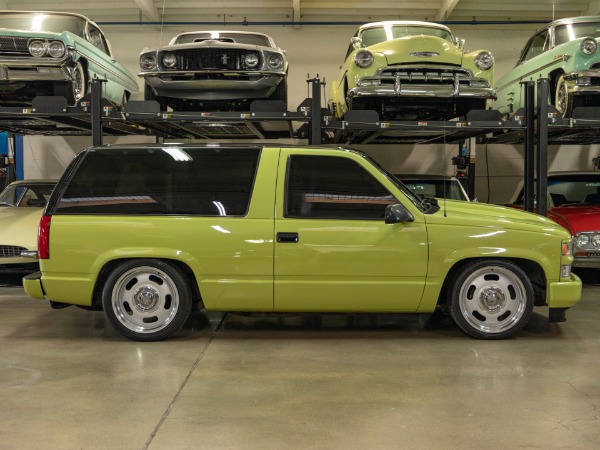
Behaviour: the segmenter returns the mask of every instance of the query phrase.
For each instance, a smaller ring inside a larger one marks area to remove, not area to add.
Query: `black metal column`
[[[528,81],[523,83],[525,91],[525,140],[524,163],[524,211],[534,212],[535,180],[535,167],[534,163],[535,159],[534,147],[535,141],[535,105],[534,101],[535,95],[535,86],[533,81]]]
[[[311,110],[310,133],[310,145],[322,145],[322,122],[323,120],[321,108],[321,82],[319,78],[312,79],[312,89]]]
[[[537,182],[536,188],[537,198],[537,213],[544,216],[547,216],[547,181],[548,159],[548,109],[549,87],[549,79],[545,78],[537,80],[537,129],[536,134],[537,146],[536,150]]]
[[[468,154],[469,158],[468,173],[468,191],[470,199],[473,200],[476,198],[475,193],[475,186],[476,164],[476,146],[475,139],[471,138],[468,142]]]
[[[92,139],[92,143],[94,146],[98,146],[102,145],[103,141],[102,118],[102,83],[106,81],[94,77],[91,83],[91,117]]]

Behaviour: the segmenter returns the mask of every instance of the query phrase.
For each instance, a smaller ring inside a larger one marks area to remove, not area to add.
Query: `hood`
[[[413,63],[430,64],[449,64],[458,66],[462,66],[463,53],[452,43],[444,39],[433,36],[422,35],[399,38],[379,43],[367,48],[373,52],[384,54],[387,59],[388,65]]]
[[[43,212],[43,208],[23,207],[0,207],[0,245],[14,245],[24,247],[31,250],[37,249],[37,234],[39,222]]]
[[[600,231],[600,206],[593,206],[574,206],[554,207],[549,211],[548,216],[569,230],[573,236],[583,231]]]
[[[568,238],[569,234],[563,227],[551,219],[535,214],[508,207],[480,203],[448,200],[439,200],[440,210],[434,214],[425,216],[427,223],[486,228],[499,228],[535,232],[544,232]]]
[[[194,49],[212,48],[227,49],[233,49],[256,50],[254,51],[263,50],[267,50],[273,52],[279,52],[278,50],[273,48],[233,42],[224,42],[216,40],[204,40],[204,41],[181,44],[168,45],[161,48],[160,51],[170,51]]]
[[[49,39],[60,40],[63,33],[59,33],[44,31],[22,30],[11,29],[5,28],[0,28],[0,36],[20,37],[25,38],[44,38]]]

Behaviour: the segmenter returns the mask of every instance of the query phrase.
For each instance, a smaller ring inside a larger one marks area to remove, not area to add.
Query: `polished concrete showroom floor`
[[[503,341],[479,341],[464,336],[451,323],[429,324],[424,315],[382,316],[341,315],[247,317],[229,314],[196,315],[179,335],[164,342],[140,343],[124,339],[111,328],[101,312],[90,312],[74,307],[53,311],[46,302],[27,298],[19,285],[0,287],[0,449],[448,449],[600,449],[600,286],[585,285],[582,301],[567,313],[567,323],[547,324],[547,310],[539,307],[519,337]]]

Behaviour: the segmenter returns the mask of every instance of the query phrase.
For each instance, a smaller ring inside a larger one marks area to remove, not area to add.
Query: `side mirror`
[[[464,50],[465,43],[465,39],[463,39],[455,38],[455,42],[458,48],[462,50],[463,48]]]
[[[359,37],[352,37],[351,40],[352,45],[354,49],[357,49],[362,48],[362,39]]]
[[[414,221],[414,217],[403,205],[399,204],[395,204],[386,206],[385,215],[385,223],[388,224],[403,223],[410,222]]]

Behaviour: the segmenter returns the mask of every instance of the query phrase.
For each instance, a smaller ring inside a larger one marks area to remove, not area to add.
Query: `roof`
[[[433,22],[413,21],[384,21],[382,22],[378,22],[368,23],[363,25],[359,27],[359,30],[370,28],[386,26],[392,26],[396,25],[403,26],[419,26],[435,28],[447,30],[448,32],[452,32],[447,26]]]

